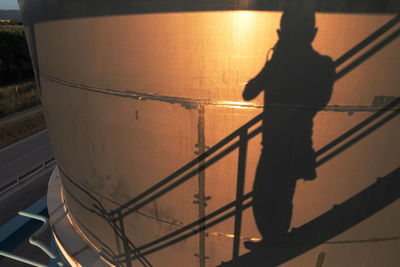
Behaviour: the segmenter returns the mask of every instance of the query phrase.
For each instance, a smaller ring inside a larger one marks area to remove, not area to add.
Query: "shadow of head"
[[[304,45],[312,43],[318,30],[315,26],[315,13],[314,9],[306,5],[296,4],[292,4],[286,6],[282,15],[280,23],[280,29],[277,30],[278,35],[280,40],[287,43],[292,45],[297,44],[304,44]]]

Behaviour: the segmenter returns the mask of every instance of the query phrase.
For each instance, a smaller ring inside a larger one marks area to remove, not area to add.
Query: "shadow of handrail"
[[[172,181],[177,177],[198,164],[199,161],[204,160],[208,157],[240,135],[242,131],[247,130],[254,125],[262,120],[263,114],[261,113],[212,147],[204,153],[200,155],[187,164],[147,190],[128,201],[116,209],[109,212],[108,215],[113,216],[120,213],[124,216],[128,215],[144,205],[148,204],[150,201],[146,201],[132,208],[130,206],[146,197]],[[400,22],[400,13],[391,20],[362,41],[334,62],[335,67],[339,66],[362,49]],[[341,78],[363,62],[400,36],[400,28],[353,61],[336,75],[335,80],[337,80]],[[377,112],[375,116],[371,116],[369,120],[374,120],[393,107],[389,104],[384,108]],[[352,134],[349,130],[341,139],[347,138]],[[365,121],[364,125],[360,125],[359,127],[363,127],[370,122],[369,121]],[[359,129],[354,128],[350,131],[358,131]],[[326,150],[322,150],[320,154],[324,153]],[[162,195],[156,193],[158,197]],[[123,212],[124,208],[128,211]],[[162,192],[167,192],[170,190],[166,190]],[[335,142],[341,141],[343,140],[339,140]],[[178,186],[180,183],[176,183]]]
[[[400,185],[400,168],[398,168],[383,178],[379,178],[377,182],[340,204],[335,205],[333,209],[323,214],[293,231],[289,233],[284,241],[272,241],[267,245],[263,245],[253,251],[238,257],[237,259],[225,263],[220,266],[256,266],[250,263],[262,263],[264,267],[271,266],[275,266],[293,258],[321,244],[366,219],[395,201],[400,198],[400,192],[398,189]],[[216,219],[184,235],[142,253],[145,256],[172,245],[197,234],[235,215],[235,211],[231,211]],[[223,210],[236,206],[236,201],[225,206]],[[217,211],[206,216],[207,220],[216,216]],[[253,203],[249,202],[243,205],[243,209],[249,208]],[[245,200],[250,198],[251,193],[244,195]],[[139,249],[146,249],[148,245],[139,247]],[[192,224],[187,226],[189,228],[196,225]],[[173,237],[175,232],[168,235]],[[132,260],[137,257],[131,257]],[[283,248],[284,252],[280,252]]]
[[[262,131],[261,125],[249,132],[250,128],[261,122],[264,114],[260,114],[226,137],[208,150],[139,195],[110,211],[106,211],[100,202],[93,195],[86,191],[95,202],[94,207],[100,212],[93,212],[106,220],[123,242],[125,252],[119,255],[111,255],[118,262],[127,262],[133,259],[140,259],[143,266],[151,266],[144,257],[149,254],[181,241],[194,235],[235,215],[235,224],[234,257],[238,262],[230,262],[235,266],[247,258],[257,257],[258,250],[238,257],[238,233],[240,232],[241,212],[252,205],[251,198],[252,192],[243,195],[243,184],[240,180],[244,173],[245,161],[239,162],[236,200],[213,212],[200,219],[180,228],[173,232],[139,247],[134,246],[132,242],[127,238],[123,229],[123,218],[162,196],[220,160],[233,151],[247,143],[251,139]],[[342,143],[357,133],[359,134],[316,162],[318,167],[362,139],[392,119],[400,113],[400,109],[393,109],[400,104],[400,96],[389,104],[316,152],[320,156]],[[400,36],[400,30],[396,30],[383,40],[353,61],[336,75],[336,81],[342,77],[394,40]],[[400,14],[390,21],[334,62],[335,66],[339,66],[395,25],[400,21]],[[327,222],[326,218],[340,214],[332,210],[307,224],[289,235],[288,239],[292,243],[299,239],[305,232],[310,231],[309,225],[322,225]],[[305,244],[302,249],[291,249],[287,255],[298,255],[321,243],[321,239],[316,240],[311,238],[309,241],[305,240]],[[337,234],[349,228],[344,227],[338,227],[334,232],[327,232],[323,236],[327,238]],[[271,260],[266,263],[284,262],[283,256],[279,256],[279,249],[275,247],[276,253],[275,260]],[[339,206],[347,208],[347,203],[361,203],[353,200],[359,199],[359,194]],[[390,111],[390,114],[367,129],[359,133],[363,129]],[[398,169],[389,176],[389,181],[393,180],[394,175],[398,175]],[[349,225],[354,221],[360,222],[363,216],[344,225]],[[246,149],[242,149],[238,156],[245,154]],[[380,187],[373,192],[380,192]],[[238,140],[233,143],[231,142],[238,138]],[[199,164],[202,160],[205,164]]]
[[[347,230],[381,210],[400,198],[400,167],[383,178],[379,178],[376,182],[362,191],[340,204],[333,207],[332,209],[300,227],[288,234],[286,239],[281,242],[267,242],[256,249],[239,257],[235,260],[221,264],[220,267],[249,266],[259,266],[268,267],[276,266],[308,251]]]
[[[211,148],[203,154],[198,157],[151,188],[115,210],[108,213],[109,216],[112,216],[119,212],[122,216],[126,216],[148,204],[186,181],[201,171],[212,165],[234,150],[239,147],[240,140],[230,145],[221,152],[203,164],[199,166],[168,186],[142,201],[139,202],[140,200],[159,189],[173,180],[186,171],[197,165],[200,160],[204,160],[212,155],[240,135],[241,132],[246,131],[246,132],[257,123],[262,120],[262,114],[257,116]],[[337,138],[315,153],[319,156],[330,149],[331,149],[353,135],[397,106],[400,102],[400,97],[398,97],[376,113],[366,119],[341,136]],[[396,109],[391,112],[391,114],[365,132],[353,139],[344,146],[342,146],[322,159],[322,161],[317,161],[317,167],[345,149],[354,144],[373,131],[377,129],[385,123],[392,119],[400,113],[400,109]],[[247,141],[261,132],[261,125],[247,135]],[[136,202],[140,203],[132,207],[128,207]]]
[[[262,120],[263,114],[260,114],[248,122],[216,144],[210,148],[208,150],[191,161],[184,166],[156,184],[134,198],[121,205],[121,206],[114,210],[109,212],[108,215],[113,216],[118,213],[122,212],[125,209],[129,210],[129,212],[122,213],[123,217],[136,210],[129,207],[131,205],[147,196],[163,186],[174,180],[175,178],[189,170],[193,167],[197,165],[200,161],[205,159],[215,153],[220,149],[239,136],[240,132],[248,129],[254,125]],[[259,127],[254,134],[255,135],[261,132],[261,127]],[[237,147],[236,145],[228,150],[231,151]],[[191,174],[194,175],[195,173]]]
[[[371,34],[357,45],[355,46],[347,52],[337,59],[335,61],[333,66],[337,67],[353,56],[361,50],[367,46],[385,33],[392,28],[398,23],[400,22],[400,15],[397,15],[392,19],[381,27]]]
[[[242,195],[241,200],[234,201],[200,219],[180,228],[175,231],[141,246],[137,247],[132,244],[132,249],[129,253],[129,259],[136,259],[152,253],[190,237],[237,214],[241,211],[251,206],[251,202],[244,204],[243,203],[251,198],[252,192]],[[171,190],[180,184],[186,181],[195,175],[200,171],[210,166],[227,155],[240,146],[240,143],[246,142],[261,132],[261,126],[255,129],[244,137],[226,148],[221,152],[200,166],[197,165],[200,157],[213,154],[219,149],[223,147],[242,134],[261,120],[263,114],[260,114],[214,146],[209,150],[174,173],[184,173],[184,170],[189,170],[191,164],[198,167],[193,170],[171,185],[145,201],[126,211],[130,213],[149,203],[161,195]],[[335,147],[390,111],[390,114],[369,128],[335,150],[317,162],[316,165],[319,166],[362,139],[368,134],[377,129],[400,113],[400,109],[395,109],[400,103],[400,97],[394,100],[383,108],[360,123],[316,152],[319,156]],[[100,201],[84,188],[80,189],[95,201],[94,210],[81,203],[87,210],[99,216],[109,222],[112,228],[116,231],[120,231],[119,227],[114,223],[129,213],[119,214],[115,217],[111,217],[109,212],[106,212]],[[66,178],[76,186],[80,188],[78,184],[59,166],[60,170]],[[114,260],[121,262],[121,255],[111,255]],[[236,207],[237,209],[227,213],[218,218],[216,217]],[[173,238],[178,237],[171,241],[157,246],[156,245]],[[208,222],[204,227],[193,229],[205,222]],[[187,231],[190,232],[181,236],[177,236]],[[173,180],[172,175],[167,178]],[[127,254],[123,254],[126,261]],[[121,240],[123,235],[119,233]],[[163,184],[164,180],[158,184]],[[145,251],[142,253],[137,253],[141,251]]]
[[[124,253],[121,255],[112,255],[113,259],[118,262],[136,259],[140,259],[147,255],[174,244],[192,236],[233,216],[237,215],[238,212],[251,207],[252,203],[250,202],[243,204],[252,197],[252,191],[242,196],[241,200],[236,200],[213,212],[200,219],[180,228],[175,231],[141,246],[137,247],[132,244],[132,248],[128,254]],[[236,142],[230,145],[221,152],[200,166],[197,165],[199,158],[212,154],[236,138],[238,134],[245,132],[257,123],[262,118],[260,114],[224,139],[205,153],[174,173],[184,173],[183,169],[190,169],[190,164],[194,161],[196,168],[171,185],[152,197],[134,207],[129,209],[129,213],[134,211],[184,182],[192,177],[202,170],[210,166],[240,146],[240,144],[249,140],[261,132],[261,127],[256,128],[244,137]],[[400,97],[399,97],[357,125],[316,152],[318,156],[321,155],[352,136],[390,111],[389,115],[335,150],[321,160],[317,161],[317,166],[321,165],[360,140],[373,131],[377,129],[400,113],[400,109],[395,109],[400,103]],[[115,222],[122,219],[125,215],[120,214],[116,217],[111,217],[97,199],[85,189],[81,189],[87,194],[97,203],[93,205],[97,212],[87,206],[88,210],[100,216],[110,223],[111,227],[117,232],[121,239],[125,239]],[[69,180],[73,178],[70,178],[61,167],[61,171]],[[206,222],[205,226],[197,227]],[[79,186],[72,179],[75,186]],[[228,211],[235,208],[236,206],[236,210]],[[168,177],[172,180],[172,176]],[[176,237],[181,234],[183,235]],[[170,241],[163,243],[168,240]]]
[[[238,214],[238,209],[229,212],[219,217],[218,216],[236,207],[236,208],[241,207],[240,211],[250,207],[252,203],[250,202],[244,204],[245,201],[249,200],[252,196],[252,192],[249,192],[238,199],[211,213],[202,218],[184,226],[166,235],[141,246],[137,248],[144,255],[148,255],[166,247],[181,241],[194,235],[233,216]],[[357,142],[392,119],[400,113],[400,109],[391,110],[395,107],[400,104],[400,96],[378,112],[369,117],[344,134],[348,138],[355,134],[363,128],[388,112],[392,110],[388,116],[387,116],[339,147],[335,150],[316,162],[316,166],[318,167],[327,162],[327,161]],[[241,142],[246,142],[261,131],[261,127],[254,130],[247,135],[247,139],[237,141],[236,143],[232,144],[221,153],[189,173],[176,182],[180,184],[196,174],[201,170],[207,168],[226,155],[235,149],[238,148]],[[321,149],[325,152],[332,148],[345,139],[340,136],[316,152],[319,156],[322,154]],[[135,210],[152,201],[158,197],[155,194],[154,199],[150,198],[146,202],[134,207]],[[173,238],[181,234],[183,235],[151,249],[151,247]],[[175,187],[175,184],[171,184],[171,188],[164,189],[169,191]],[[203,227],[199,226],[204,222],[209,222]],[[162,191],[159,194],[167,193]],[[244,131],[242,127],[239,130]],[[183,234],[185,232],[189,233]]]

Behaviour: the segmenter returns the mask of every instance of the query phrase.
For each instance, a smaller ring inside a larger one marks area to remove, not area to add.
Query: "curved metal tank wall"
[[[215,266],[232,259],[234,253],[247,254],[242,241],[260,239],[246,195],[251,192],[261,148],[261,133],[250,137],[247,143],[238,129],[262,112],[263,94],[247,103],[242,98],[243,86],[264,67],[268,51],[278,40],[277,32],[282,12],[262,10],[225,10],[221,9],[178,12],[138,12],[91,16],[90,1],[64,5],[66,9],[56,10],[51,7],[64,7],[61,1],[21,1],[29,44],[41,93],[49,133],[63,182],[65,200],[74,221],[90,241],[110,262],[127,266],[141,266],[137,258],[156,266]],[[398,106],[371,121],[364,122],[399,95],[400,39],[396,39],[399,28],[396,20],[385,32],[338,65],[335,71],[343,75],[336,80],[329,105],[315,116],[313,131],[313,146],[316,152],[341,136],[340,142],[317,158],[321,163],[317,170],[317,178],[311,181],[298,180],[293,201],[291,228],[300,228],[330,212],[334,205],[344,203],[399,167],[400,154]],[[335,61],[394,18],[395,14],[369,14],[316,12],[318,32],[312,46],[321,54],[327,55]],[[327,254],[324,266],[378,266],[397,266],[399,241],[358,244],[325,244],[324,241],[280,262],[284,266],[313,266],[320,252]],[[329,241],[362,240],[396,235],[400,221],[400,201],[391,204],[367,216],[330,236]],[[243,177],[244,210],[240,218],[234,209],[238,195],[238,177]],[[34,20],[34,5],[44,12],[55,13],[42,20]],[[332,222],[318,228],[318,236],[336,225]],[[234,137],[216,150],[214,146],[234,132]],[[83,15],[67,17],[63,15],[78,9]],[[356,133],[348,136],[344,134],[363,122]],[[259,121],[247,129],[248,134],[261,125]],[[369,209],[362,205],[349,212],[355,212]],[[203,151],[210,151],[208,158],[198,157]],[[381,198],[377,197],[364,205],[379,202]],[[200,233],[196,230],[205,223],[207,227]],[[204,168],[196,169],[205,162],[211,163]],[[208,215],[203,221],[189,225]],[[339,216],[334,220],[347,221]],[[241,222],[240,231],[234,229]],[[217,210],[218,215],[209,219]],[[384,122],[389,114],[395,114]]]

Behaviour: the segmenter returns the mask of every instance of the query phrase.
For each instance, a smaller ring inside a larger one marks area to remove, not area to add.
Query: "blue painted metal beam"
[[[32,220],[29,218],[18,215],[12,219],[2,226],[0,228],[0,250],[12,251],[16,247],[22,242],[28,239],[28,238],[43,224],[35,220]],[[41,215],[48,216],[47,211],[47,196],[44,196],[26,209],[24,210],[27,212]],[[2,258],[0,256],[0,261]]]

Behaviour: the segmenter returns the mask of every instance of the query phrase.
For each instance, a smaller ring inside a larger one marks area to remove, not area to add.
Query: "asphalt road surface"
[[[53,157],[53,153],[48,135],[46,130],[44,130],[20,141],[4,148],[0,150],[0,189],[7,185],[39,165],[43,162]]]

